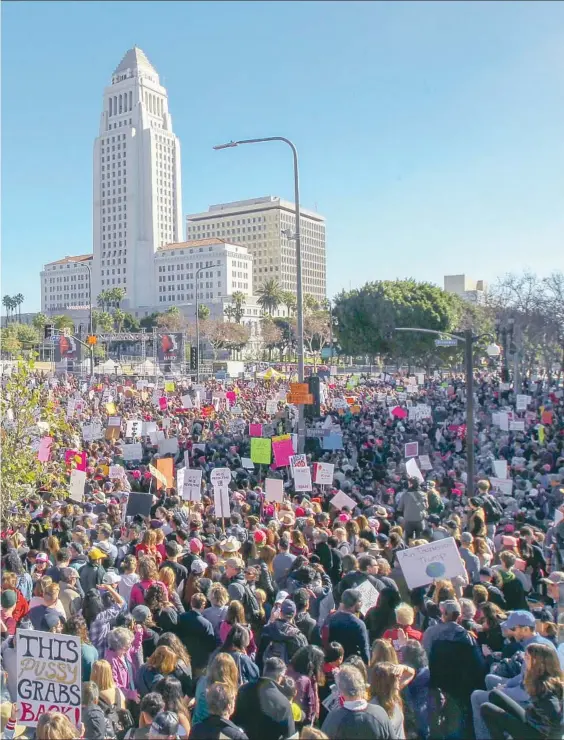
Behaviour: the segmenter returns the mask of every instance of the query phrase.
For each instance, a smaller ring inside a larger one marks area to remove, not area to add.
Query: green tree
[[[210,311],[209,307],[204,304],[199,304],[198,309],[198,317],[200,321],[204,321],[208,319],[210,315]]]
[[[304,313],[307,315],[310,315],[320,310],[321,307],[319,301],[315,297],[310,294],[305,294],[303,298]]]
[[[21,322],[21,306],[24,301],[24,297],[23,294],[19,293],[13,297],[13,299],[14,305],[18,312],[19,321]]]
[[[268,356],[269,362],[272,358],[272,350],[277,347],[279,348],[283,340],[283,331],[275,322],[271,316],[265,316],[261,321],[261,334],[263,343],[268,352]]]
[[[116,332],[123,332],[123,326],[125,317],[125,313],[122,309],[116,308],[113,313],[113,321]]]
[[[67,329],[74,332],[74,322],[70,316],[62,314],[53,317],[53,324],[55,328],[60,331]]]
[[[235,323],[240,324],[243,318],[244,314],[244,307],[246,303],[246,296],[243,292],[239,291],[235,291],[231,296],[233,312],[233,316]]]
[[[21,344],[18,338],[16,329],[14,324],[8,324],[0,333],[0,346],[2,353],[6,353],[10,355],[18,354],[21,350]]]
[[[100,333],[111,333],[114,329],[114,323],[112,315],[105,311],[93,310],[92,314],[94,331]]]
[[[44,329],[49,320],[47,316],[43,313],[39,313],[32,319],[32,325],[42,334]]]
[[[264,283],[262,287],[258,289],[257,293],[259,297],[258,302],[264,312],[272,316],[282,301],[281,296],[281,291],[279,283],[273,277]]]
[[[110,304],[110,290],[102,290],[97,297],[97,303],[98,307],[104,311]]]
[[[2,298],[2,302],[6,310],[6,323],[8,324],[10,320],[10,312],[14,310],[15,307],[12,296],[6,295]]]
[[[151,330],[157,327],[157,320],[161,314],[158,312],[154,312],[140,319],[139,322],[141,328],[145,328],[147,330]]]
[[[139,320],[130,313],[126,312],[125,311],[123,321],[123,329],[128,332],[139,332],[141,328]]]
[[[0,460],[0,499],[1,523],[3,529],[24,514],[24,505],[28,498],[43,486],[56,493],[59,488],[59,497],[65,497],[64,487],[69,483],[65,465],[60,454],[64,438],[70,438],[73,432],[66,419],[64,407],[54,405],[44,387],[32,383],[34,368],[33,360],[21,360],[8,378],[0,398],[2,453]],[[37,449],[42,432],[38,425],[38,421],[48,424],[48,433],[53,439],[51,464],[47,465],[38,460]]]
[[[235,310],[234,306],[230,305],[227,305],[224,309],[224,314],[227,318],[229,323],[230,323],[232,318],[234,318]]]
[[[297,306],[297,301],[296,297],[292,292],[288,291],[283,291],[281,294],[281,302],[286,308],[288,317],[291,317],[295,313]]]
[[[157,317],[157,327],[168,331],[185,331],[187,327],[187,323],[185,318],[177,306],[171,306],[163,313]]]
[[[33,348],[38,346],[40,339],[39,332],[34,326],[25,324],[13,324],[17,338],[24,350],[30,350]]]

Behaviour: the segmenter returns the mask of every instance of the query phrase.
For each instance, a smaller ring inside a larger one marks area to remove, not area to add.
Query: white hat
[[[222,551],[228,553],[237,552],[241,547],[241,543],[235,536],[230,536],[220,542],[219,544]]]
[[[114,585],[118,584],[121,580],[121,576],[117,572],[113,570],[108,570],[103,577],[103,583],[109,585]]]

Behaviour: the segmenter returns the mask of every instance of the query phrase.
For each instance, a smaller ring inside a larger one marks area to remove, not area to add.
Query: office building
[[[62,259],[46,264],[40,274],[41,288],[41,311],[47,315],[66,313],[73,311],[87,311],[89,307],[90,292],[89,271],[92,265],[92,255],[82,255],[78,256],[67,256]]]
[[[113,73],[110,84],[104,91],[99,133],[94,145],[93,208],[93,299],[103,290],[119,287],[126,289],[126,297],[121,306],[127,310],[149,304],[155,293],[154,272],[152,268],[154,253],[163,245],[179,241],[182,237],[180,145],[173,131],[166,90],[160,83],[158,74],[141,49],[133,47],[125,55]]]
[[[482,280],[474,280],[463,274],[457,275],[444,276],[444,291],[455,294],[467,301],[481,306],[485,303],[487,295],[487,283]]]
[[[283,291],[296,292],[296,259],[295,240],[291,238],[295,232],[295,205],[274,195],[255,199],[238,201],[210,206],[208,211],[187,216],[186,235],[187,240],[219,237],[247,247],[253,258],[253,285],[256,293],[268,279],[275,279]],[[312,295],[319,300],[326,299],[326,269],[325,218],[312,211],[301,209],[300,219],[302,254],[303,291]]]

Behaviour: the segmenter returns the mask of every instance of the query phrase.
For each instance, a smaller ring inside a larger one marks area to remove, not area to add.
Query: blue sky
[[[214,152],[211,146],[231,139],[281,135],[294,139],[300,153],[303,206],[317,209],[327,217],[328,294],[372,280],[411,276],[442,284],[442,275],[462,272],[488,281],[505,272],[531,268],[543,275],[564,267],[564,4],[555,2],[219,2],[38,2],[2,4],[2,294],[25,294],[24,311],[40,309],[39,272],[44,262],[91,251],[92,148],[98,129],[103,89],[126,50],[135,43],[146,52],[168,90],[174,129],[182,144],[183,212],[203,211],[212,203],[273,194],[292,199],[292,160],[283,145],[266,145]]]

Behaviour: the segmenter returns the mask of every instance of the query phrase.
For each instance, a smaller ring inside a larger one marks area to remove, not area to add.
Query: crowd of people
[[[33,376],[30,381],[68,417],[73,433],[54,441],[46,467],[85,465],[85,488],[78,496],[57,484],[30,492],[2,532],[1,628],[2,736],[45,740],[173,738],[250,740],[422,738],[562,738],[564,731],[564,635],[560,626],[564,595],[564,405],[562,387],[546,378],[528,379],[520,390],[526,404],[493,372],[476,373],[476,478],[468,481],[466,473],[465,382],[460,376],[412,378],[400,373],[367,378],[333,377],[322,383],[320,417],[308,420],[307,463],[334,464],[332,483],[296,491],[291,466],[251,464],[251,425],[265,437],[294,432],[295,414],[285,402],[286,380],[176,382],[165,387],[110,377],[96,384],[70,377]],[[22,629],[76,636],[81,642],[82,720],[75,724],[62,712],[47,711],[32,728],[21,721],[18,704],[17,634]],[[400,552],[449,538],[455,541],[463,574],[408,588]],[[217,468],[230,469],[229,512],[216,510],[211,474]],[[177,489],[177,472],[185,467],[203,471],[198,495]],[[284,493],[280,501],[265,499],[265,478],[281,479]],[[172,458],[174,475],[165,485],[154,475],[159,460]],[[133,514],[130,502],[140,492],[147,496],[149,507]],[[125,452],[133,442],[141,447],[138,461]],[[416,458],[405,458],[408,444],[417,443]],[[132,438],[130,420],[141,420]],[[332,449],[323,449],[329,431]]]

